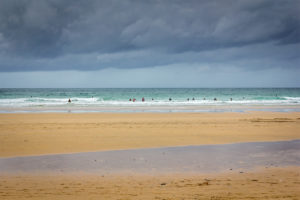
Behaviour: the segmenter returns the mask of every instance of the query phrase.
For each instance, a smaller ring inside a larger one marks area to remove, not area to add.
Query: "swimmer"
[[[68,103],[71,103],[71,99],[69,97]]]
[[[169,97],[169,101],[172,101],[171,97],[170,99]]]

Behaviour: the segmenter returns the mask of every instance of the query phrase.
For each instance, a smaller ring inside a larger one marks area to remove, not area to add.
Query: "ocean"
[[[124,88],[120,89],[86,88],[64,88],[32,89],[6,89],[2,88],[0,91],[0,112],[18,112],[25,111],[29,112],[40,111],[85,111],[89,112],[114,111],[126,112],[143,111],[204,111],[215,111],[219,108],[231,108],[268,107],[289,109],[289,111],[298,111],[300,107],[300,88]],[[129,100],[137,99],[135,102]],[[67,102],[70,98],[71,103]]]

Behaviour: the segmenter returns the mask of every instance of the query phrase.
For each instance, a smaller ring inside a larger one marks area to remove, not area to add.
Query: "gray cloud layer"
[[[235,0],[220,1],[214,0],[162,1],[100,0],[47,0],[1,0],[0,5],[0,71],[64,70],[72,69],[79,70],[95,70],[109,67],[124,68],[134,68],[167,65],[178,63],[190,63],[209,64],[217,62],[239,66],[254,68],[258,66],[263,67],[279,66],[284,67],[299,67],[300,35],[300,0],[253,0],[249,1]]]

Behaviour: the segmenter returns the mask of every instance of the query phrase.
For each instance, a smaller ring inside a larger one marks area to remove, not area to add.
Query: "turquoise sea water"
[[[125,89],[67,89],[54,89],[0,89],[0,107],[49,107],[53,106],[57,107],[72,106],[74,107],[79,106],[83,107],[112,106],[166,106],[170,105],[174,106],[195,105],[300,105],[300,88],[183,88],[177,89],[171,88],[160,89],[156,88],[138,89],[131,88]],[[136,102],[129,101],[130,98],[135,98]],[[141,101],[144,96],[145,102]],[[69,97],[72,102],[68,103]],[[173,99],[170,102],[169,98]]]

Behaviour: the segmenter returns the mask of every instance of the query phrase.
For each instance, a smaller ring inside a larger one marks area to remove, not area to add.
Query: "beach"
[[[166,1],[52,0],[0,0],[0,200],[222,200],[300,200],[300,0],[282,1],[265,0],[189,1]]]
[[[299,189],[300,180],[299,173],[299,168],[292,168],[266,169],[260,169],[247,173],[240,173],[236,172],[217,174],[177,175],[179,174],[160,176],[138,175],[133,176],[119,175],[106,176],[84,175],[59,175],[61,176],[48,175],[1,176],[0,183],[0,195],[1,199],[114,199],[212,199],[299,199],[300,194]]]
[[[111,199],[263,199],[269,198],[276,199],[299,199],[300,169],[300,151],[299,147],[300,131],[300,112],[257,112],[191,113],[37,113],[18,113],[0,114],[0,199]]]
[[[79,114],[57,113],[36,113],[0,114],[0,156],[4,157],[34,155],[68,153],[97,151],[174,146],[178,146],[212,144],[221,144],[241,142],[276,141],[298,139],[300,138],[300,113],[290,113],[255,112],[245,113],[235,113],[230,113],[123,113],[83,113]]]

